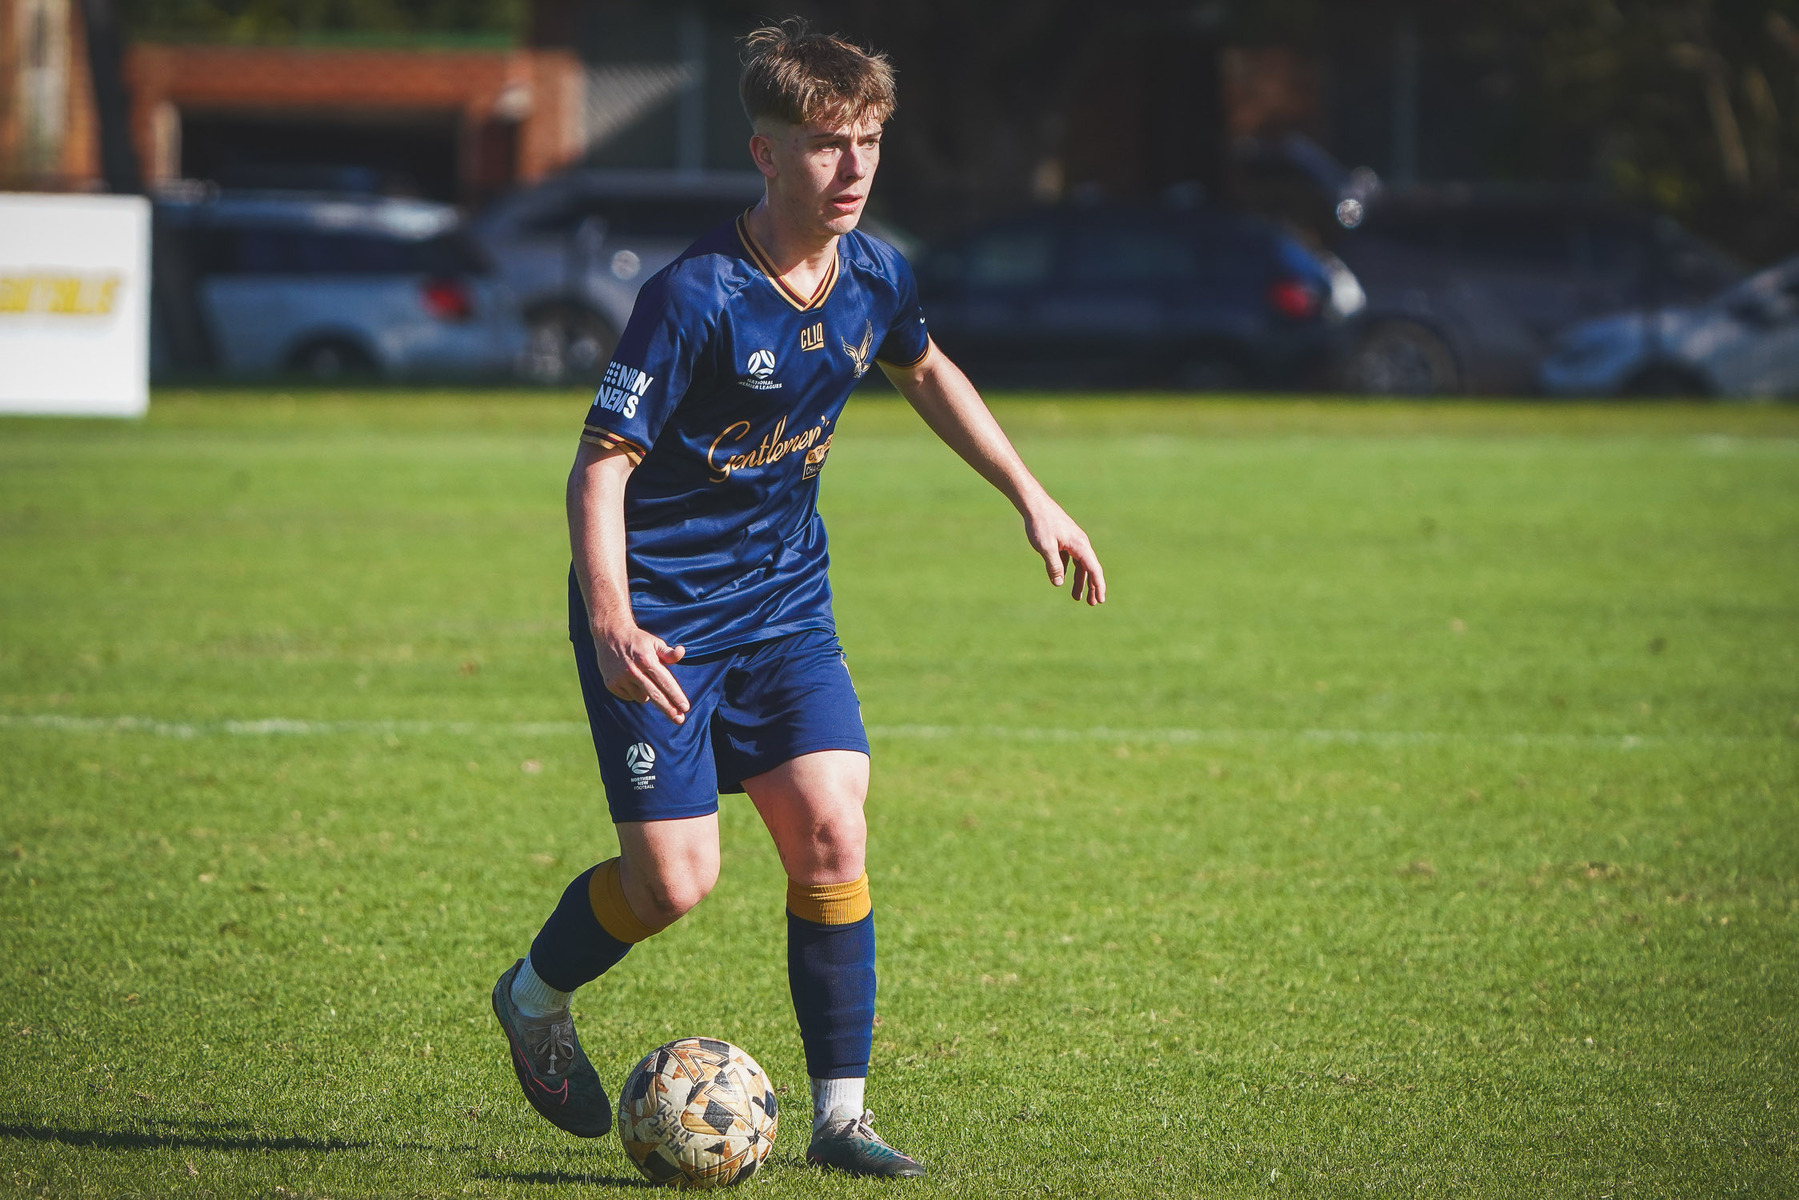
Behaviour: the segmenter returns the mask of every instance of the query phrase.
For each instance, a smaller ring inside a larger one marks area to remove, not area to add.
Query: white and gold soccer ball
[[[748,1180],[765,1159],[777,1135],[777,1103],[767,1076],[747,1053],[726,1041],[706,1038],[686,1038],[663,1045],[646,1056],[629,1075],[620,1098],[617,1127],[626,1152],[638,1169],[655,1184],[707,1190]]]

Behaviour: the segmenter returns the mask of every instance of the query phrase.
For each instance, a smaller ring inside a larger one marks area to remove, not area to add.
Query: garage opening
[[[396,114],[182,112],[180,170],[185,178],[212,181],[222,187],[353,191],[416,196],[448,202],[462,200],[458,164],[458,114],[452,111]]]

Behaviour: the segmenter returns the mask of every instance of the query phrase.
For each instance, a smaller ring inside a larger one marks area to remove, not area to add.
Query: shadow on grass
[[[475,1177],[483,1180],[524,1184],[557,1185],[583,1185],[640,1188],[663,1188],[639,1175],[626,1176],[574,1171],[522,1171],[484,1170],[476,1173]],[[758,1174],[761,1178],[778,1171],[808,1169],[802,1160],[797,1159],[778,1161],[772,1159],[764,1163]]]
[[[483,1180],[521,1184],[558,1185],[580,1185],[643,1188],[659,1187],[642,1176],[624,1176],[572,1171],[480,1171],[474,1177]]]
[[[14,1139],[117,1150],[184,1148],[214,1150],[285,1150],[334,1151],[371,1149],[444,1152],[447,1147],[422,1145],[377,1143],[345,1139],[259,1134],[238,1125],[206,1123],[163,1130],[148,1129],[136,1130],[76,1129],[0,1121],[0,1139]]]

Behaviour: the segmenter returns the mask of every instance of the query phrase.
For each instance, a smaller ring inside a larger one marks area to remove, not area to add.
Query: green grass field
[[[781,870],[746,801],[724,804],[725,877],[707,903],[575,1002],[589,1050],[613,1087],[645,1050],[687,1033],[729,1037],[760,1058],[792,1106],[758,1196],[1778,1196],[1799,1195],[1799,409],[1069,399],[996,405],[1026,455],[1105,554],[1113,601],[1088,612],[1047,587],[1010,510],[891,399],[855,403],[824,474],[841,629],[875,741],[872,858],[883,972],[870,1103],[891,1140],[929,1162],[929,1179],[884,1187],[803,1169],[805,1075],[785,988]],[[561,487],[584,402],[579,396],[161,394],[147,423],[0,421],[0,1194],[585,1197],[641,1185],[614,1139],[583,1143],[542,1124],[520,1100],[487,993],[574,873],[613,851],[564,631]]]

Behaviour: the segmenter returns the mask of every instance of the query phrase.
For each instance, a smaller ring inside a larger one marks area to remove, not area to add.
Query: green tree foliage
[[[1384,169],[1396,24],[1404,17],[1415,21],[1423,62],[1426,179],[1596,185],[1673,215],[1757,260],[1799,249],[1799,0],[1211,0],[1116,0],[1104,7],[1053,0],[794,0],[789,6],[888,49],[902,68],[904,110],[895,130],[919,174],[943,181],[946,193],[979,183],[978,209],[1025,200],[1042,161],[1074,159],[1099,128],[1110,143],[1148,141],[1143,94],[1155,48],[1200,25],[1216,31],[1216,45],[1291,45],[1312,55],[1324,80],[1321,130],[1327,144],[1356,124],[1364,149],[1338,148]],[[719,0],[719,14],[747,22],[752,5]]]
[[[1357,52],[1377,62],[1389,52],[1393,24],[1408,10],[1417,22],[1425,56],[1438,62],[1438,80],[1494,116],[1475,155],[1475,179],[1599,183],[1700,226],[1755,257],[1799,248],[1799,0],[1434,0],[1431,4],[1386,0],[1349,5],[1320,0],[1240,1],[1232,7],[1232,33],[1239,38],[1311,45],[1327,63]]]
[[[1656,0],[1627,4],[1606,0],[1513,0],[1469,8],[1487,15],[1461,35],[1471,51],[1522,58],[1529,66],[1531,127],[1545,152],[1566,154],[1571,142],[1582,143],[1596,175],[1625,193],[1687,218],[1719,220],[1722,214],[1794,208],[1799,202],[1799,5],[1787,0]]]
[[[192,38],[247,42],[278,42],[315,37],[366,35],[463,35],[514,36],[524,27],[530,10],[528,0],[119,0],[118,9],[134,37]]]

